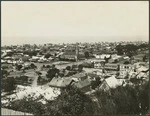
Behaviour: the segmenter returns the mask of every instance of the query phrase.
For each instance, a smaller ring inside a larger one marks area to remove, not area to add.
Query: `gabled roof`
[[[74,75],[71,77],[77,78],[81,78],[86,76],[86,74],[84,73],[78,73]]]
[[[97,74],[89,73],[88,72],[88,76],[93,77],[99,77]]]
[[[28,72],[23,75],[30,77],[34,77],[37,76],[36,72]]]
[[[88,80],[90,79],[86,79],[82,81],[77,81],[79,82],[75,84],[79,89],[80,87],[80,89],[90,85],[92,83]]]
[[[65,87],[69,85],[70,85],[70,84],[72,80],[71,78],[57,78],[55,77],[50,81],[49,86],[56,87],[61,87],[59,88]]]
[[[10,72],[8,76],[9,77],[17,77],[18,75],[18,77],[24,74],[23,73],[22,71],[18,71],[16,72]]]
[[[141,71],[145,71],[145,72],[149,70],[150,69],[143,66],[142,66],[136,70]]]
[[[111,76],[113,77],[110,77],[106,79],[105,80],[111,89],[112,88],[116,88],[118,86],[122,85],[122,83],[123,81],[119,79],[116,79],[115,76]]]

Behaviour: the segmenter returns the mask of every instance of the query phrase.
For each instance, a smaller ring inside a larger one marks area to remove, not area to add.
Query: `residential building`
[[[96,60],[92,61],[94,64],[94,68],[102,69],[103,68],[105,64],[105,60]]]
[[[104,70],[109,72],[110,71],[119,71],[119,65],[117,64],[113,64],[107,63],[106,65],[105,63]]]
[[[87,92],[91,90],[91,86],[90,88],[91,84],[91,81],[87,78],[88,79],[78,81],[77,83],[74,83],[74,87],[75,86],[81,90],[83,92]]]
[[[50,81],[49,85],[50,87],[63,88],[64,88],[70,85],[74,82],[71,78],[59,78],[55,77]]]
[[[129,72],[135,72],[135,66],[130,64],[120,64],[119,69],[120,69],[119,73],[120,71],[120,77],[124,78]]]
[[[74,75],[70,78],[79,78],[77,79],[81,81],[87,79],[87,77],[88,77],[86,73],[78,73]]]
[[[77,46],[71,46],[67,47],[64,51],[64,54],[60,55],[60,59],[63,60],[73,60],[77,61],[78,60],[79,50]]]

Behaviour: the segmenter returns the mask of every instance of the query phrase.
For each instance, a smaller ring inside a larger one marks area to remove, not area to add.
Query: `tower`
[[[79,50],[78,43],[76,43],[76,53],[75,58],[77,62],[79,58]]]

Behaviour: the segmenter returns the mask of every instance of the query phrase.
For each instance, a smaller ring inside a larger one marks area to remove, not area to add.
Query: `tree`
[[[144,63],[147,59],[146,55],[144,55],[143,60]]]
[[[16,69],[20,71],[23,66],[21,65],[16,65]]]
[[[88,59],[89,57],[89,52],[87,51],[83,54],[85,54],[85,58]]]
[[[144,114],[148,112],[149,108],[149,101],[148,103],[149,99],[149,83],[150,82],[146,83],[142,86],[141,87],[139,97],[140,100],[139,101],[141,105],[141,109],[140,110],[142,114]]]
[[[83,69],[83,67],[80,63],[80,65],[78,65],[78,70],[80,73]]]
[[[137,93],[137,90],[129,86],[125,86],[127,87],[117,87],[115,90],[111,90],[113,94],[112,93],[114,100],[115,105],[116,103],[117,114],[137,114],[141,113],[138,111],[140,111],[139,109],[139,105]]]
[[[8,66],[2,66],[1,65],[2,69],[8,69]]]
[[[44,68],[45,68],[45,65],[41,66]]]
[[[71,66],[67,66],[66,69],[66,70],[70,71],[71,70]]]
[[[26,54],[30,56],[30,57],[35,56],[37,55],[37,51],[33,50],[34,51],[29,50],[28,51],[24,51],[24,54]]]
[[[3,91],[6,92],[11,92],[16,89],[16,83],[14,77],[8,77],[10,78],[3,79],[2,82],[2,86],[1,86]]]
[[[124,46],[120,44],[118,45],[117,45],[115,49],[116,49],[118,55],[123,55],[124,50],[123,52]]]
[[[55,68],[51,68],[53,69],[49,69],[47,73],[46,77],[49,78],[50,82],[53,78],[54,76],[55,78],[56,74],[59,74],[59,69]]]
[[[107,59],[105,55],[104,59],[107,64],[109,60],[109,59],[108,57]]]
[[[52,66],[52,69],[56,68],[55,67],[54,63]]]
[[[72,65],[72,70],[75,70],[73,69],[78,68],[78,66],[76,65]]]
[[[35,98],[32,96],[31,95],[15,101],[10,101],[8,106],[6,107],[8,108],[19,111],[26,112],[36,115],[54,115],[54,116],[58,115],[62,116],[63,115],[76,115],[87,114],[91,115],[94,114],[94,109],[92,101],[88,96],[82,93],[79,89],[72,87],[68,87],[66,88],[61,90],[61,93],[56,99],[52,101],[50,100],[46,100],[46,104],[43,104],[39,102],[36,101],[40,99],[44,99],[44,97],[42,95],[36,98]]]
[[[36,56],[37,55],[37,51],[33,50],[31,53],[32,56]]]
[[[2,78],[4,78],[8,76],[9,74],[10,73],[6,70],[3,70],[2,68]]]
[[[116,107],[112,98],[109,93],[109,92],[100,91],[96,91],[95,96],[97,100],[97,103],[96,101],[97,105],[95,109],[97,111],[96,114],[107,115],[111,115],[116,114],[117,110],[116,112]]]
[[[46,65],[46,68],[51,68],[51,66],[50,65]]]
[[[29,96],[22,98],[24,99],[19,99],[14,101],[10,101],[9,106],[7,106],[8,108],[19,111],[26,112],[36,115],[41,115],[45,113],[45,108],[46,108],[42,103],[35,101],[37,100],[31,96],[29,94]],[[41,97],[43,96],[41,96],[37,98],[38,99]]]
[[[137,86],[133,87],[128,85],[124,87],[122,86],[120,86],[116,88],[112,89],[110,88],[108,92],[100,91],[96,91],[95,95],[97,99],[97,103],[100,107],[99,106],[98,110],[97,114],[107,115],[105,114],[111,115],[115,114],[116,115],[128,114],[135,115],[139,115],[140,113],[144,115],[145,114],[146,114],[149,108],[148,99],[149,99],[148,95],[149,87],[149,82],[147,85],[146,83],[141,86]],[[141,107],[138,106],[142,105],[141,106]]]
[[[40,50],[39,55],[43,55],[43,52],[41,51]]]
[[[47,54],[43,57],[48,59],[51,55],[52,56],[51,54],[47,53]]]
[[[116,59],[115,58],[114,63],[117,63],[119,61]]]
[[[57,99],[52,102],[48,103],[47,106],[48,107],[47,110],[48,110],[46,115],[74,115],[89,114],[93,114],[94,112],[94,110],[92,106],[92,102],[90,98],[84,94],[78,89],[73,87],[68,87],[66,88],[61,91],[61,95],[60,96],[59,95]]]
[[[98,77],[96,77],[94,82],[93,80],[91,83],[91,88],[94,89],[98,87],[101,83],[100,78]]]
[[[124,64],[129,64],[130,62],[129,61],[125,61]]]
[[[31,65],[31,69],[32,67],[34,69],[38,67],[33,63],[31,63],[30,67]]]

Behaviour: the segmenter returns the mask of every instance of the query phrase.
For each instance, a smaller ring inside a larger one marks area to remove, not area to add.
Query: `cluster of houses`
[[[146,55],[144,54],[137,55],[132,57],[134,58],[129,58],[129,57],[124,55],[122,56],[115,54],[104,54],[100,55],[96,55],[96,60],[90,61],[94,64],[92,68],[97,69],[97,71],[92,71],[94,72],[89,73],[84,72],[76,74],[70,77],[60,78],[62,77],[57,77],[53,78],[51,82],[50,81],[49,86],[53,87],[57,87],[59,88],[69,86],[75,86],[79,88],[85,92],[88,93],[91,91],[93,91],[91,88],[91,84],[97,77],[100,78],[101,84],[97,87],[100,89],[104,88],[102,89],[114,88],[118,86],[124,86],[128,84],[130,85],[134,85],[135,84],[130,81],[133,78],[138,80],[142,80],[137,84],[140,84],[145,81],[148,81],[149,79],[149,61],[143,61],[143,57]],[[108,59],[107,61],[105,60]]]
[[[143,61],[143,59],[146,55],[146,59],[148,59],[148,53],[143,52],[145,53],[140,52],[139,54],[132,57],[129,57],[125,55],[117,55],[116,53],[115,46],[120,44],[116,42],[112,43],[105,42],[101,43],[93,43],[89,44],[87,43],[65,44],[47,44],[43,46],[39,45],[39,46],[34,45],[12,46],[8,48],[6,47],[2,48],[1,56],[1,60],[2,66],[8,65],[8,70],[13,70],[14,66],[17,64],[21,64],[23,65],[22,69],[29,67],[30,67],[32,62],[44,63],[45,62],[50,62],[57,59],[58,60],[72,60],[77,61],[82,59],[86,59],[85,56],[85,52],[88,51],[90,56],[94,57],[95,60],[92,60],[93,66],[92,68],[97,69],[97,71],[89,73],[85,72],[78,73],[68,77],[55,77],[49,82],[49,86],[54,87],[61,88],[68,86],[75,86],[79,88],[85,92],[87,92],[91,91],[91,84],[97,77],[100,78],[101,84],[99,87],[103,84],[101,83],[106,83],[111,87],[116,85],[112,85],[110,84],[122,85],[126,83],[131,78],[143,79],[147,80],[149,75],[149,62],[150,61],[146,60]],[[17,77],[18,76],[23,76],[34,77],[35,75],[35,70],[31,68],[30,68],[24,72],[22,71],[10,71],[9,76]],[[46,78],[47,70],[44,70],[44,66],[43,69],[39,69],[41,73],[41,77]],[[23,51],[29,51],[34,51],[37,53],[34,55],[28,54]],[[122,44],[127,44],[129,43],[122,42]],[[44,57],[48,54],[49,57]],[[139,44],[139,42],[135,43],[133,44]]]

